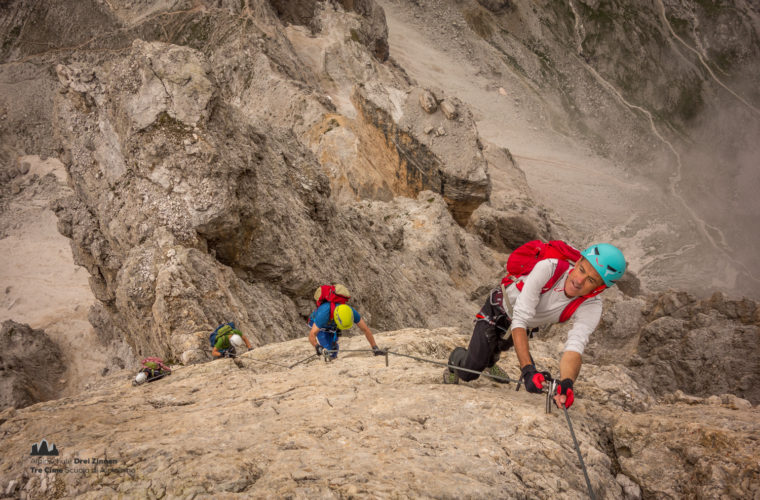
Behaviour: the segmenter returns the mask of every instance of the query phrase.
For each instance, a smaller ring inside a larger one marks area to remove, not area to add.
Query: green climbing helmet
[[[351,307],[345,304],[341,304],[336,306],[334,311],[333,318],[337,326],[341,330],[346,330],[352,327],[354,322],[354,318],[353,311]]]
[[[581,253],[584,258],[591,264],[601,277],[607,287],[613,286],[624,274],[626,267],[626,261],[621,251],[613,245],[607,243],[593,244]]]

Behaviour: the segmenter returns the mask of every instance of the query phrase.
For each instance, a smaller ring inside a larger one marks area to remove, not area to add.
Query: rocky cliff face
[[[129,4],[92,5],[97,16],[87,17],[79,5],[73,10],[79,29],[43,30],[37,25],[70,24],[61,6],[36,7],[18,1],[8,7],[9,33],[4,56],[20,65],[27,59],[54,69],[60,88],[53,94],[52,128],[75,193],[54,203],[61,232],[71,238],[76,262],[87,267],[95,296],[103,304],[90,316],[96,326],[127,339],[138,355],[149,352],[188,362],[204,359],[202,333],[223,320],[234,319],[260,344],[302,335],[313,289],[322,282],[346,281],[356,297],[356,305],[377,329],[421,322],[431,326],[461,322],[461,311],[472,311],[471,294],[498,274],[498,263],[462,227],[476,207],[488,199],[490,186],[476,130],[466,108],[449,98],[427,121],[421,121],[420,94],[394,65],[385,61],[383,11],[371,2],[346,5],[312,2],[313,16],[302,20],[327,47],[313,58],[298,53],[298,27],[285,28],[281,20],[297,22],[282,5],[259,2],[186,6],[157,4],[147,13]],[[35,50],[31,39],[42,36],[66,54]],[[19,74],[8,64],[8,77],[17,81]],[[79,40],[90,29],[95,38]],[[424,131],[436,124],[436,135]]]
[[[0,483],[6,493],[21,498],[131,496],[177,498],[195,495],[266,497],[384,497],[447,498],[451,497],[582,498],[588,493],[563,413],[544,414],[544,397],[484,380],[452,386],[439,384],[442,367],[392,355],[386,368],[383,358],[360,352],[343,352],[335,362],[312,360],[287,369],[313,352],[303,339],[259,347],[239,358],[176,368],[171,376],[134,388],[126,378],[111,377],[79,396],[0,414],[1,450],[4,459]],[[684,497],[752,498],[760,492],[755,438],[759,429],[758,410],[735,395],[703,399],[675,393],[658,402],[646,387],[640,386],[622,368],[587,365],[577,388],[578,400],[569,411],[596,497],[620,499]],[[437,360],[468,339],[455,329],[410,329],[378,335],[378,342],[395,352]],[[556,350],[551,342],[533,342],[537,362],[556,371]],[[59,457],[30,458],[30,446],[43,438],[57,446]],[[360,338],[343,338],[342,349],[366,349],[366,343]],[[499,363],[515,378],[517,361],[511,352]]]

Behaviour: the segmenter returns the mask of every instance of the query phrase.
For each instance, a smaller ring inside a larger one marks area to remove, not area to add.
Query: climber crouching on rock
[[[622,252],[610,243],[594,244],[581,253],[560,240],[544,243],[535,240],[518,248],[510,255],[507,265],[508,272],[500,287],[492,291],[476,318],[476,323],[468,348],[456,347],[450,355],[448,364],[481,372],[487,368],[490,375],[509,378],[496,364],[501,352],[514,347],[522,373],[521,379],[530,393],[541,393],[545,382],[551,375],[547,372],[537,372],[529,348],[528,331],[541,325],[563,322],[573,317],[573,321],[560,362],[560,380],[554,400],[557,405],[569,408],[574,400],[573,385],[580,371],[582,360],[581,356],[591,334],[599,323],[602,311],[602,301],[597,295],[617,282],[626,270],[626,263]],[[447,368],[444,373],[444,383],[457,383],[460,378],[465,381],[477,379],[480,375]]]
[[[247,337],[239,330],[235,328],[234,322],[230,322],[219,326],[210,336],[209,339],[212,349],[212,356],[216,358],[229,357],[235,357],[244,344],[248,350],[252,349],[252,345]]]

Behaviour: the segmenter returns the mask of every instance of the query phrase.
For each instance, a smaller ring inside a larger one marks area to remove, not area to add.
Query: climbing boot
[[[496,382],[501,383],[508,383],[509,375],[497,365],[494,365],[486,369],[485,373],[494,377],[500,377],[506,380],[492,379]]]
[[[443,383],[446,384],[458,384],[459,382],[459,377],[458,373],[450,371],[447,367],[444,371],[443,376]]]

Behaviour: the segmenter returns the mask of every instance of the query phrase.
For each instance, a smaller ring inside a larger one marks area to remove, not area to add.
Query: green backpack
[[[230,322],[221,325],[214,330],[209,337],[210,344],[213,349],[218,339],[224,337],[228,337],[232,334],[235,327],[234,323]]]

